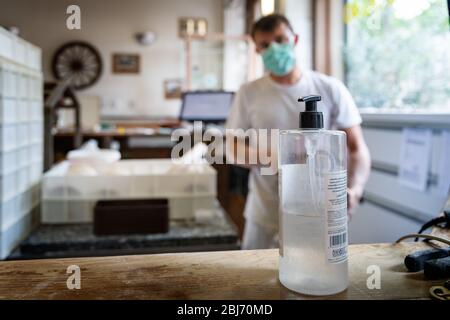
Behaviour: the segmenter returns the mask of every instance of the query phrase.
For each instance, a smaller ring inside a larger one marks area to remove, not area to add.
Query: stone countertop
[[[155,234],[98,236],[93,234],[93,224],[51,225],[41,225],[10,255],[9,259],[49,258],[129,254],[198,251],[229,250],[239,249],[239,241],[236,227],[226,215],[222,209],[217,209],[210,215],[195,220],[171,221],[168,233]]]

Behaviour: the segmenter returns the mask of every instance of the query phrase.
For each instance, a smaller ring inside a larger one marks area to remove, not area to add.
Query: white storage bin
[[[4,125],[0,124],[0,151],[8,151],[17,147],[16,136],[17,138],[17,125],[15,124],[6,124]]]
[[[1,98],[0,96],[0,123],[5,124],[9,124],[16,123],[17,121],[17,102],[15,99],[7,98]]]
[[[164,160],[123,160],[115,163],[91,167],[99,172],[96,176],[68,175],[70,165],[68,161],[58,164],[45,174],[43,182],[43,198],[51,198],[53,188],[63,188],[75,189],[84,198],[96,198],[95,194],[97,194],[103,189],[109,191],[100,193],[130,198],[148,197],[153,198],[164,197],[201,196],[216,195],[216,172],[209,164],[196,165],[197,170],[191,170],[192,166],[174,164],[170,159]],[[127,188],[115,186],[122,183]]]
[[[0,152],[0,175],[2,175],[10,173],[16,170],[18,166],[18,152],[17,148],[12,150],[3,152]]]
[[[92,204],[99,200],[116,199],[134,199],[169,198],[170,219],[188,219],[194,217],[196,210],[213,210],[216,196],[216,171],[207,164],[192,166],[182,166],[173,164],[171,160],[124,160],[111,164],[98,167],[99,175],[91,176],[72,176],[67,174],[69,169],[69,162],[64,162],[56,166],[44,175],[42,186],[43,210],[42,223],[75,223],[92,221],[93,212],[77,212],[77,208],[92,208]],[[56,208],[63,211],[57,213]]]
[[[13,171],[13,172],[0,176],[0,199],[4,201],[9,199],[17,194],[17,176],[16,172],[18,171]]]
[[[41,219],[41,223],[52,224],[79,223],[89,223],[93,221],[93,212],[96,201],[90,200],[68,200],[64,201],[58,200],[50,200],[42,202]]]
[[[174,220],[187,219],[194,219],[199,210],[213,210],[215,204],[216,198],[213,196],[200,197],[187,197],[173,198],[169,199],[169,210],[170,218]]]

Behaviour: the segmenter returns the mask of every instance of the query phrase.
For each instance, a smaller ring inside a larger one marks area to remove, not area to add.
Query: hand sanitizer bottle
[[[300,130],[284,130],[280,132],[279,143],[279,194],[280,198],[279,221],[280,254],[279,273],[280,282],[287,288],[300,293],[311,295],[332,295],[347,289],[348,282],[347,247],[347,159],[346,136],[342,131],[323,130],[323,114],[317,110],[317,102],[321,100],[321,96],[307,96],[298,100],[306,103],[305,111],[300,113]]]

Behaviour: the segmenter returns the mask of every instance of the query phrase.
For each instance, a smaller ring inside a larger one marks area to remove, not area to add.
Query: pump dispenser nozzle
[[[300,113],[300,119],[299,124],[301,129],[321,129],[324,127],[323,122],[323,117],[322,112],[317,112],[317,102],[321,100],[321,96],[315,95],[309,95],[298,99],[298,102],[305,102],[305,111]]]

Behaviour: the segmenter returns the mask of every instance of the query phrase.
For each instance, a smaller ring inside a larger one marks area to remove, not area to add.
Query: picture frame
[[[114,53],[112,56],[112,69],[113,73],[118,74],[136,74],[140,73],[140,54],[118,53]]]
[[[185,85],[185,81],[182,79],[168,79],[163,82],[164,89],[164,93],[165,99],[181,99],[182,95]]]
[[[198,18],[190,17],[182,17],[178,19],[178,36],[181,38],[196,36],[203,37],[207,35],[208,31],[208,22],[206,18],[196,17]]]

